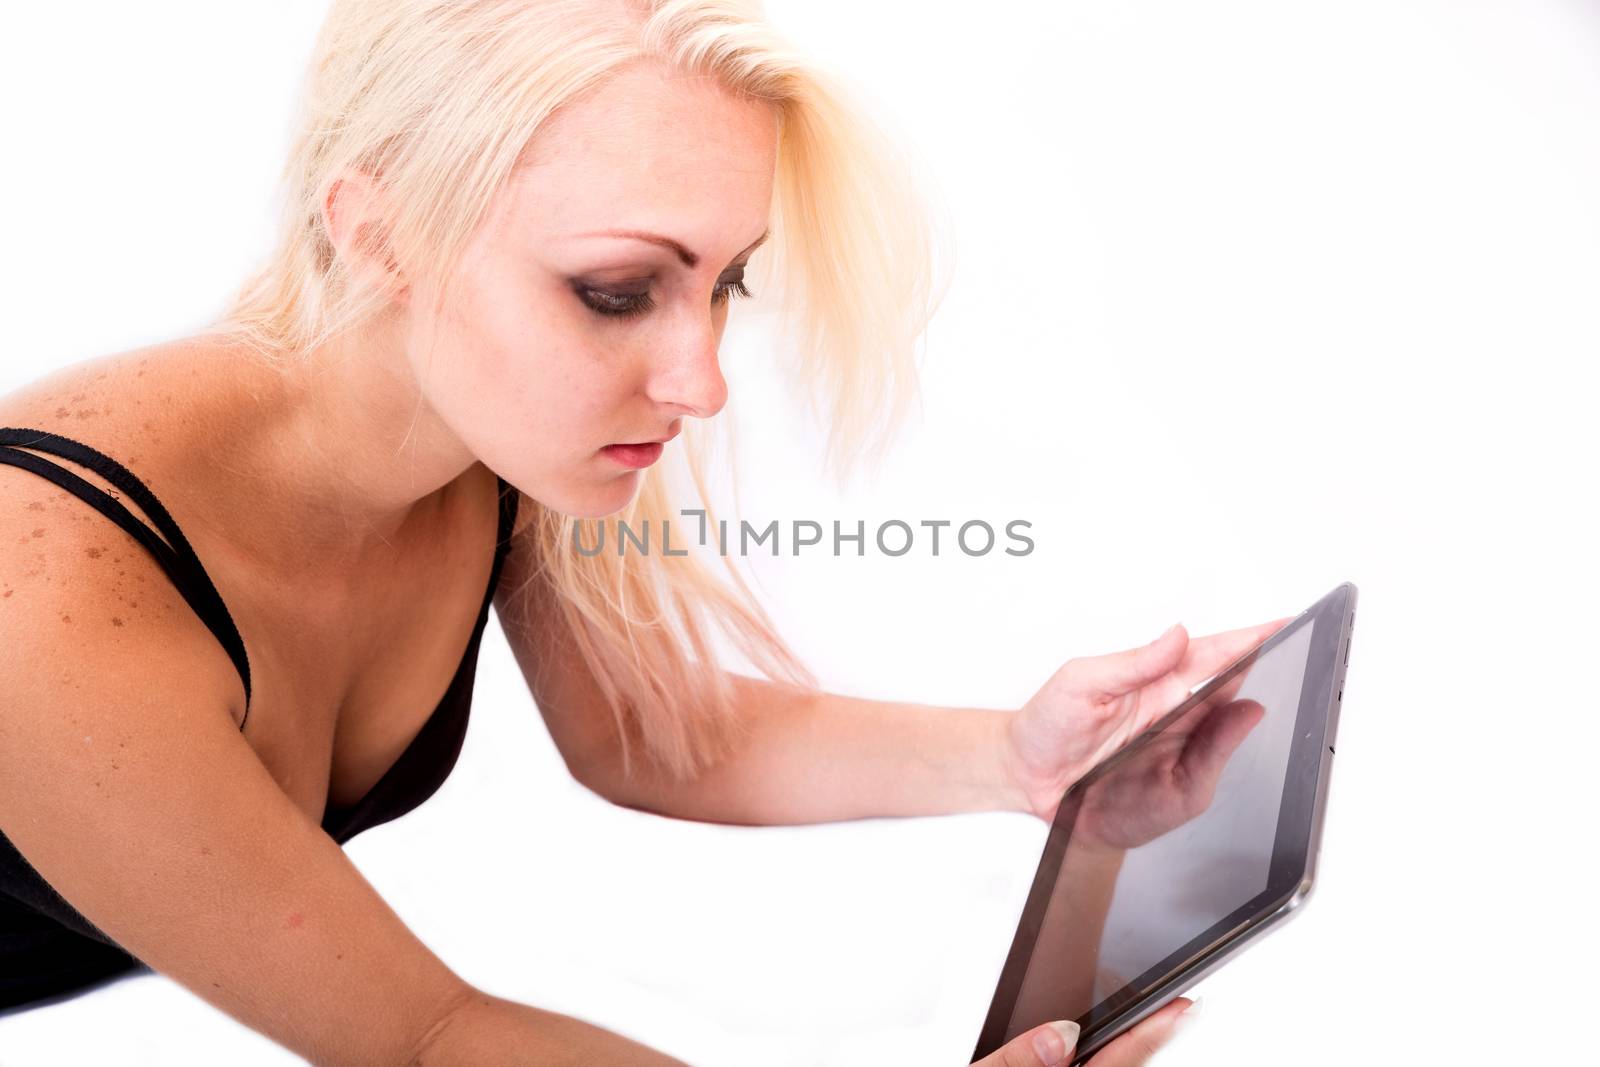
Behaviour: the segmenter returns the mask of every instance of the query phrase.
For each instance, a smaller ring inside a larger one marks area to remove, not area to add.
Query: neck
[[[289,528],[263,531],[266,543],[300,551],[332,566],[345,566],[392,547],[409,527],[435,519],[454,489],[482,466],[429,405],[402,347],[384,326],[351,332],[319,348],[287,357],[281,366],[268,368],[240,349],[230,357],[253,364],[239,373],[262,416],[241,420],[256,429],[228,451],[251,469],[238,471],[256,485],[270,478],[278,506],[270,510]]]

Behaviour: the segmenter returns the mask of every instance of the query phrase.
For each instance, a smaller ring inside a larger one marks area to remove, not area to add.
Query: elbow
[[[622,798],[619,786],[620,775],[605,762],[596,760],[583,761],[564,755],[564,762],[571,777],[578,785],[607,802],[620,806],[631,806]]]
[[[623,773],[619,764],[616,760],[582,763],[567,759],[568,770],[575,782],[598,797],[615,806],[649,814],[662,815],[669,814],[662,805],[653,802],[652,791],[641,787],[637,777],[629,777]]]

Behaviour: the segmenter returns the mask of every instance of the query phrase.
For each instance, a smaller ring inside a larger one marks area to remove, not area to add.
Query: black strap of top
[[[166,540],[159,539],[120,502],[70,470],[15,447],[0,447],[0,462],[31,470],[83,499],[115,521],[149,551],[228,654],[244,682],[245,708],[240,724],[241,731],[248,717],[251,686],[248,658],[234,621],[193,549],[163,505],[133,473],[112,458],[85,444],[40,429],[0,427],[0,446],[20,446],[59,455],[93,470],[126,494],[149,516]]]

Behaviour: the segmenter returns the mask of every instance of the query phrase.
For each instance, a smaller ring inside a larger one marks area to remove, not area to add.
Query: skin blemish
[[[90,547],[85,550],[88,557],[92,559],[98,559],[103,554],[104,549],[97,547]]]
[[[44,510],[44,504],[40,501],[31,501],[27,506],[28,510],[36,511],[40,511]]]
[[[0,595],[0,598],[8,598],[12,596],[13,590],[8,589],[4,591],[3,595]]]
[[[42,528],[34,528],[31,532],[31,536],[34,538],[42,538],[45,534],[45,529],[41,527]]]
[[[202,846],[200,851],[201,855],[211,855],[211,849],[207,846]]]
[[[303,914],[297,911],[290,914],[287,921],[287,925],[291,928],[300,928],[303,924],[304,919]]]
[[[113,616],[111,620],[114,626],[121,627],[125,624],[120,617]]]
[[[71,413],[70,410],[65,407],[58,407],[54,413],[55,417],[63,419],[69,417]]]
[[[71,619],[70,615],[65,613],[60,617],[64,623],[70,623]]]

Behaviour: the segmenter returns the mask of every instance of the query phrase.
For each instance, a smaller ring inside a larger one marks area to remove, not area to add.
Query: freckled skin
[[[464,450],[560,511],[591,516],[612,514],[632,498],[639,474],[620,471],[598,449],[608,443],[666,434],[680,419],[713,417],[727,395],[717,363],[717,345],[728,315],[727,304],[712,297],[721,277],[763,231],[769,214],[775,147],[773,115],[762,104],[728,98],[700,78],[658,83],[656,73],[642,67],[616,79],[600,102],[564,113],[565,135],[548,139],[534,169],[500,203],[493,223],[476,234],[464,286],[438,323],[428,318],[398,340],[439,337],[433,365],[453,368],[449,379],[426,375],[403,361],[424,350],[407,344],[389,346],[390,335],[375,327],[372,355],[392,361],[373,373],[372,382],[406,381],[408,370],[427,383],[424,408],[442,429],[460,433]],[[150,568],[146,554],[71,493],[46,494],[56,536],[51,543],[22,539],[27,552],[0,552],[0,575],[11,579],[35,549],[61,543],[61,534],[107,529],[106,537],[89,536],[74,542],[68,565],[55,571],[64,585],[95,581],[99,595],[76,638],[59,633],[52,640],[74,651],[49,665],[60,690],[93,690],[103,682],[81,654],[84,633],[107,620],[96,612],[131,593],[127,575],[96,541],[116,540],[150,575],[139,615],[110,617],[113,626],[131,628],[115,642],[129,646],[163,614],[183,613],[187,631],[196,623],[174,585]],[[149,733],[142,721],[108,717],[99,705],[74,728],[102,732],[97,744],[65,738],[74,759],[98,773],[95,799],[137,800],[139,789],[158,789],[160,780],[191,776],[149,772],[190,755],[182,743],[168,744],[171,717],[162,715]],[[419,971],[426,960],[415,952],[413,940],[382,940],[394,931],[393,919],[325,905],[325,901],[356,904],[360,883],[334,881],[338,871],[324,863],[311,869],[331,890],[312,899],[320,921],[308,929],[303,911],[274,910],[271,898],[257,898],[251,922],[279,913],[297,937],[278,941],[313,945],[319,962],[325,960],[327,930],[347,914],[373,935],[347,942],[358,950],[340,974],[371,982],[374,961],[408,950]],[[249,843],[235,838],[215,836],[229,847],[211,864],[212,848],[200,847],[205,865],[192,865],[194,834],[172,840],[133,822],[191,862],[174,864],[168,877],[179,887],[186,868],[203,868],[207,877],[232,876],[241,896],[255,889],[246,877]],[[573,288],[578,281],[603,286],[649,281],[658,303],[653,314],[625,322],[598,317]],[[189,469],[177,461],[195,450],[169,454],[153,421],[145,420],[142,433],[117,435],[101,421],[87,439],[118,455],[134,436],[146,453],[128,453],[125,464],[143,474],[141,457],[156,457],[153,473],[175,476]],[[53,410],[61,423],[112,415],[99,386],[30,406],[34,412]],[[577,234],[618,226],[669,233],[700,253],[698,268],[645,241]],[[232,1004],[267,1002],[275,1012],[290,1013],[289,993],[306,985],[305,968],[285,968],[281,1000],[264,986],[230,992]],[[175,439],[199,439],[176,427],[191,407],[171,394],[140,385],[160,419],[173,418]],[[229,460],[262,459],[262,465],[234,463],[240,471],[276,471],[292,451],[281,456],[240,452],[221,457]],[[106,740],[127,728],[128,748],[117,743],[112,786],[103,786]],[[199,511],[199,527],[218,526],[227,512],[206,513],[193,494],[178,520]],[[422,455],[444,436],[416,434],[397,422]],[[17,518],[13,536],[33,522],[48,524],[43,514]],[[134,866],[142,861],[128,834],[118,835]],[[416,305],[432,314],[430,291],[418,289]],[[197,776],[210,766],[197,755],[187,767]],[[81,678],[69,682],[61,668],[77,665]],[[124,408],[121,429],[141,422]],[[447,455],[428,470],[444,470],[456,457]],[[214,730],[219,716],[192,719]],[[183,809],[182,826],[192,826],[193,808]],[[194,949],[228,957],[215,944]],[[91,872],[85,884],[104,884],[108,880]],[[241,570],[250,556],[241,549],[235,556]],[[187,893],[165,894],[188,907]],[[128,759],[129,776],[120,775],[120,759]],[[233,978],[212,988],[243,984]],[[219,777],[211,785],[233,789]],[[239,817],[254,818],[245,805]],[[122,494],[100,487],[113,499]]]

